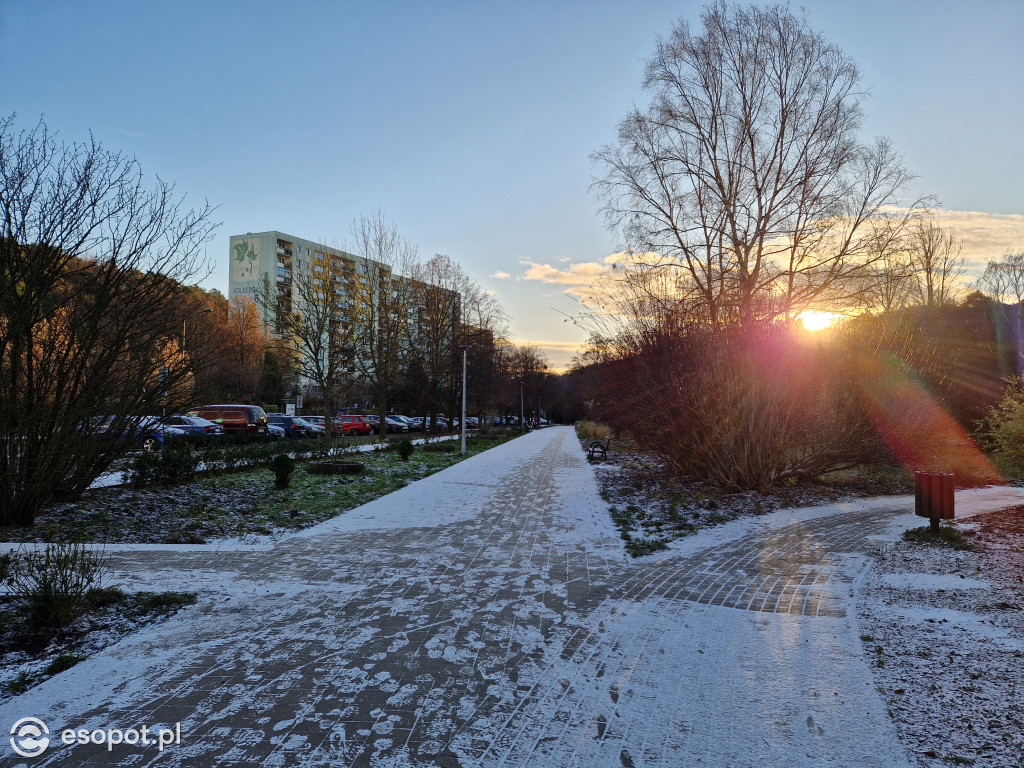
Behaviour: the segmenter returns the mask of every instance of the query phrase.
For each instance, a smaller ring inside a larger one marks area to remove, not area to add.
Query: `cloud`
[[[939,209],[934,212],[937,222],[942,226],[952,229],[963,242],[963,254],[972,273],[983,271],[989,261],[1000,260],[1005,254],[1013,252],[1024,252],[1024,215],[960,211],[947,211]]]
[[[566,286],[562,292],[594,311],[606,311],[612,299],[610,293],[611,278],[618,265],[632,263],[656,263],[659,258],[656,254],[633,254],[626,252],[620,252],[609,255],[600,261],[583,262],[571,264],[565,269],[559,269],[548,264],[529,261],[519,262],[528,267],[522,279],[548,284]]]
[[[548,264],[542,264],[524,260],[522,264],[528,267],[523,279],[551,284],[578,285],[589,284],[601,276],[607,270],[601,263],[589,262],[570,264],[567,269],[561,270]]]
[[[495,271],[491,276],[491,278],[504,280],[509,278],[512,276],[508,273],[503,271]]]

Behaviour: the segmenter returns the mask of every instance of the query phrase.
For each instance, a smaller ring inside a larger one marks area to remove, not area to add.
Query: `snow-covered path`
[[[165,623],[138,633],[0,707],[0,725],[33,715],[48,725],[53,743],[42,757],[20,760],[4,747],[1,765],[246,766],[609,766],[756,766],[760,768],[909,766],[874,686],[852,608],[869,549],[907,527],[912,500],[899,498],[789,512],[732,523],[685,540],[659,558],[627,559],[572,429],[555,427],[527,435],[271,547],[122,547],[111,556],[127,587],[204,590],[200,605]],[[59,742],[62,729],[161,728],[180,723],[181,743],[158,752],[156,745],[67,745]]]

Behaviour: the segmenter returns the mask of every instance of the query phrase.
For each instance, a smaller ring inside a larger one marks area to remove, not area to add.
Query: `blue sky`
[[[353,218],[381,209],[425,256],[445,252],[499,297],[512,316],[511,337],[541,344],[555,364],[564,365],[583,334],[562,319],[577,306],[566,294],[621,244],[604,227],[590,193],[591,152],[614,138],[615,125],[633,104],[645,102],[640,87],[643,60],[680,15],[697,24],[701,2],[289,2],[169,2],[0,0],[0,110],[28,128],[42,115],[65,141],[81,140],[91,131],[106,147],[137,157],[145,172],[173,181],[190,199],[218,204],[219,230],[209,252],[217,271],[203,284],[226,292],[229,235],[273,229],[343,247]],[[868,89],[866,135],[889,135],[919,178],[911,194],[935,194],[978,261],[1024,247],[1024,1],[976,0],[970,4],[925,0],[806,0],[811,23],[860,63]]]

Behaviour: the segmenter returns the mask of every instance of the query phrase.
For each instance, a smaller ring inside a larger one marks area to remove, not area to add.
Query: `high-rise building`
[[[328,300],[336,308],[339,320],[344,317],[350,324],[352,312],[360,300],[366,300],[366,259],[328,246],[274,231],[230,236],[229,298],[240,295],[247,296],[256,301],[267,280],[277,299],[279,311],[300,311],[304,299]],[[311,281],[311,293],[300,289],[301,280]],[[276,320],[265,311],[265,322],[273,328]]]
[[[455,291],[429,286],[411,276],[392,275],[387,266],[325,245],[275,231],[230,236],[229,297],[248,296],[260,306],[266,328],[295,350],[296,362],[310,365],[310,355],[320,355],[321,371],[329,362],[331,370],[364,379],[372,363],[365,344],[359,345],[360,324],[372,323],[379,331],[385,313],[371,311],[371,292],[393,296],[402,293],[401,306],[387,307],[388,316],[397,311],[402,315],[403,338],[399,345],[407,354],[427,358],[453,354],[460,321],[460,299]],[[303,328],[308,338],[300,339],[287,318],[305,315],[307,320],[326,320],[317,327],[316,336],[329,339],[325,344],[310,344],[308,322]],[[300,385],[308,389],[310,376],[300,376]]]

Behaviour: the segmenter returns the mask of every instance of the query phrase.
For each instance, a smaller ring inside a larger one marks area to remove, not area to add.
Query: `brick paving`
[[[169,749],[57,745],[40,758],[20,761],[4,752],[0,764],[42,766],[510,766],[773,765],[904,765],[904,757],[867,678],[850,615],[852,586],[870,550],[910,501],[780,525],[756,525],[744,535],[701,548],[699,536],[666,558],[627,559],[572,430],[555,427],[528,435],[274,547],[219,551],[170,547],[113,553],[113,568],[163,585],[205,590],[200,604],[159,627],[144,631],[0,707],[1,722],[32,714],[58,730],[181,723],[182,744]],[[406,527],[401,517],[431,490],[442,501],[437,520]]]

